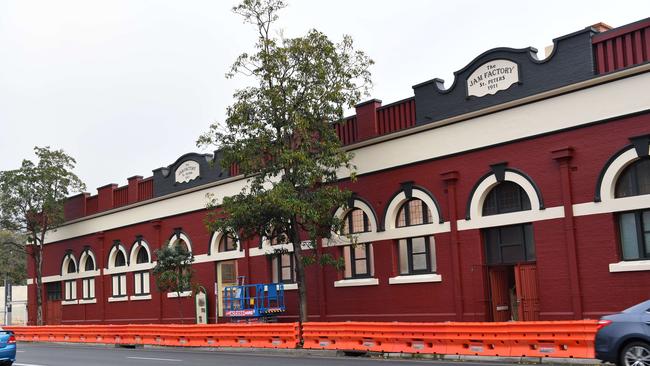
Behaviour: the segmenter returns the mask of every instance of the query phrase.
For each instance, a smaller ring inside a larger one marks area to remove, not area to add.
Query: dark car
[[[596,358],[605,361],[615,363],[620,366],[650,366],[650,300],[637,304],[619,313],[602,317],[599,322],[595,340],[595,348]]]
[[[16,339],[14,333],[10,331],[6,331],[0,328],[0,365],[4,366],[8,366],[12,365],[15,360],[16,356]]]

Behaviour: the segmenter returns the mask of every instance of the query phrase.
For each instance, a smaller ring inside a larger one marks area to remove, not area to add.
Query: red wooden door
[[[508,270],[511,271],[511,267],[491,267],[489,270],[489,274],[491,298],[491,308],[493,316],[493,321],[509,321],[511,318],[511,313],[508,286]]]
[[[47,300],[45,308],[46,313],[45,316],[45,323],[48,325],[60,325],[62,318],[62,306],[61,301],[57,300]]]
[[[532,321],[539,319],[539,301],[536,264],[520,264],[515,267],[515,276],[517,299],[519,305],[518,309],[519,313],[519,320]]]

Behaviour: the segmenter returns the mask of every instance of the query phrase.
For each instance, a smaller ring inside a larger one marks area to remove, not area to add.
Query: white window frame
[[[90,300],[95,299],[96,294],[95,293],[95,278],[93,277],[90,277],[86,278],[82,278],[82,299],[85,300]]]
[[[118,298],[127,297],[126,274],[127,273],[121,273],[119,274],[115,274],[111,276],[111,292],[113,298]]]
[[[64,283],[65,290],[64,291],[64,301],[70,301],[77,300],[77,291],[76,280],[65,280]]]
[[[134,296],[150,295],[150,271],[139,271],[134,273]]]

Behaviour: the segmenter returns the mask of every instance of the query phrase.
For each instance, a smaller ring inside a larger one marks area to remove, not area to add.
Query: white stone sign
[[[200,167],[198,162],[191,160],[189,160],[184,162],[176,169],[175,174],[175,179],[176,183],[183,183],[188,182],[199,177],[200,173]]]
[[[499,91],[507,89],[512,85],[519,82],[518,64],[508,60],[500,59],[487,62],[475,70],[467,79],[467,84],[468,96],[482,97],[488,94],[494,94]]]

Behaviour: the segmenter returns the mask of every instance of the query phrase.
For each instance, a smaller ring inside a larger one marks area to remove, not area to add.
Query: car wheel
[[[620,366],[650,366],[650,347],[647,343],[639,342],[632,342],[624,347],[620,355]]]

